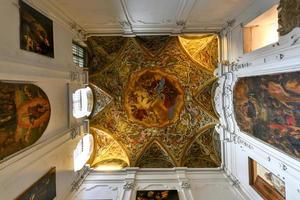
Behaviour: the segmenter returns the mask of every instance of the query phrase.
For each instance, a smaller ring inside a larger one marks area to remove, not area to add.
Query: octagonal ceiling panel
[[[145,38],[132,38],[92,37],[88,38],[89,53],[93,55],[89,61],[90,68],[90,82],[112,97],[112,102],[91,119],[90,126],[95,129],[110,136],[120,145],[128,157],[129,166],[152,167],[178,167],[185,163],[181,161],[189,149],[190,145],[201,132],[211,129],[217,122],[216,118],[201,105],[206,103],[211,105],[211,83],[214,78],[213,73],[190,56],[178,37],[155,36],[151,37],[147,36],[147,44],[144,43]],[[108,162],[120,164],[121,159],[112,157],[112,159],[104,159]],[[217,51],[210,51],[211,54],[207,55],[208,60],[212,57],[217,60]],[[203,162],[196,162],[192,167],[209,167]],[[103,154],[99,152],[93,163],[98,163],[99,157]],[[210,149],[215,152],[214,143],[209,143]],[[156,158],[162,161],[150,164]],[[213,157],[207,156],[215,164]],[[117,51],[108,51],[115,48]],[[95,49],[102,49],[96,52]],[[104,63],[103,60],[110,60]],[[209,88],[204,91],[204,87]],[[205,147],[200,145],[200,149]],[[124,40],[123,42],[114,42]],[[100,43],[96,41],[105,41]]]

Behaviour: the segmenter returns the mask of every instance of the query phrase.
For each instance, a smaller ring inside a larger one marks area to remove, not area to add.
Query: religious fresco
[[[51,110],[49,101],[45,93],[37,86],[30,84],[26,84],[10,83],[0,82],[0,155],[0,160],[12,154],[33,144],[41,137],[47,126],[50,118],[50,114]]]
[[[178,120],[179,116],[184,104],[184,92],[179,82],[176,77],[170,74],[165,72],[159,68],[146,68],[131,75],[129,82],[125,91],[124,104],[129,119],[146,127],[163,127]]]
[[[19,196],[14,200],[51,200],[55,199],[56,195],[56,168],[54,167],[55,168],[50,169],[47,173],[31,186]]]
[[[237,83],[234,90],[234,107],[236,119],[238,125],[242,131],[269,144],[274,147],[288,154],[297,158],[300,158],[300,88],[300,72],[290,72],[292,73],[287,73],[241,78]]]
[[[149,53],[150,56],[155,56],[159,54],[164,48],[168,42],[170,38],[169,36],[162,36],[158,37],[148,36],[140,36],[136,38],[136,40],[140,45],[141,47],[145,49],[145,51]]]
[[[195,96],[195,100],[199,103],[199,106],[210,115],[215,118],[218,119],[218,115],[217,117],[216,113],[214,105],[214,100],[210,97],[213,97],[215,94],[215,90],[217,86],[217,79],[213,78],[213,79],[207,82],[207,84],[202,86],[199,91]]]
[[[94,141],[94,152],[92,156],[90,157],[94,157],[90,163],[92,167],[97,168],[104,167],[113,163],[115,167],[118,167],[123,168],[129,166],[129,162],[128,157],[126,153],[117,141],[115,140],[108,134],[95,128],[91,128],[91,130],[90,130],[93,135]]]
[[[91,115],[91,117],[95,116],[100,112],[112,101],[112,97],[99,88],[93,84],[89,84],[90,87],[93,92],[93,98],[94,96],[93,103],[94,101],[93,109]]]
[[[42,14],[31,7],[21,0],[19,0],[20,10],[20,47],[25,50],[33,52],[50,57],[54,58],[53,30],[53,21],[48,18]]]
[[[87,48],[88,55],[88,59],[89,73],[95,73],[102,70],[103,69],[107,66],[108,66],[116,59],[117,59],[123,47],[126,43],[127,39],[123,37],[118,37],[108,36],[106,37],[93,37],[92,41],[91,39],[87,40],[87,43],[89,48]]]
[[[221,163],[221,160],[219,152],[220,152],[220,145],[218,144],[214,144],[214,142],[219,141],[219,139],[215,140],[214,129],[214,127],[205,131],[199,135],[186,152],[184,157],[182,166],[188,167],[191,168],[197,168],[200,166],[204,168],[208,168],[219,167]]]
[[[178,191],[176,190],[152,190],[150,191],[137,191],[136,198],[136,200],[179,200]]]
[[[208,35],[198,36],[184,35],[179,37],[180,42],[183,47],[188,53],[194,61],[198,62],[201,66],[208,70],[213,72],[216,68],[218,63],[218,36],[214,34],[206,34]]]
[[[160,145],[157,141],[152,142],[147,149],[144,151],[143,155],[141,155],[135,166],[142,168],[171,168],[175,167],[175,165],[172,160],[168,154]]]
[[[106,133],[121,145],[128,156],[130,166],[150,166],[152,158],[149,152],[156,152],[160,159],[164,160],[161,165],[157,164],[156,167],[177,167],[181,166],[186,149],[198,135],[218,122],[211,105],[213,96],[210,83],[215,79],[212,71],[195,61],[183,47],[178,37],[160,36],[146,36],[133,38],[109,37],[95,37],[88,37],[88,50],[92,59],[89,70],[91,83],[110,96],[113,100],[102,110],[91,118],[90,126]],[[108,51],[111,42],[113,51]],[[214,147],[208,149],[215,152]],[[204,90],[204,86],[210,89]]]

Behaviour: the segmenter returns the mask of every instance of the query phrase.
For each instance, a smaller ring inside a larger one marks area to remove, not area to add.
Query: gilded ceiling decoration
[[[100,112],[112,101],[112,97],[99,88],[95,85],[91,83],[90,85],[89,85],[93,92],[94,96],[95,104],[93,106],[93,110],[91,115],[92,117],[97,115]]]
[[[108,134],[103,131],[101,131],[97,129],[91,128],[91,130],[90,130],[94,137],[95,144],[94,145],[95,148],[93,158],[91,165],[95,167],[110,165],[113,163],[115,165],[119,164],[123,167],[125,167],[129,166],[129,160],[127,155],[121,145]]]
[[[213,99],[212,97],[214,96],[216,87],[217,85],[217,79],[212,79],[212,80],[207,82],[206,84],[201,87],[199,91],[195,96],[196,101],[198,102],[200,107],[213,117],[217,119],[218,119],[218,116],[216,114]],[[212,102],[208,104],[209,101],[211,101]]]
[[[199,47],[196,52],[207,57],[200,62],[208,61],[205,65],[192,58],[187,49],[188,44],[182,44],[182,40],[178,37],[160,36],[128,38],[116,37],[89,37],[88,42],[90,82],[110,96],[113,100],[108,104],[97,114],[91,118],[90,125],[96,136],[96,141],[101,140],[96,145],[98,150],[92,166],[101,161],[102,157],[106,158],[106,163],[123,160],[131,167],[177,167],[181,166],[202,167],[216,167],[219,163],[213,154],[219,157],[214,142],[202,142],[198,148],[205,153],[205,161],[198,161],[194,164],[190,164],[194,160],[186,161],[186,156],[190,146],[200,134],[205,132],[213,138],[214,133],[213,128],[217,121],[212,104],[214,76],[212,70],[217,67],[212,65],[211,60],[217,60],[218,51],[211,51],[202,54],[202,50],[206,52],[213,46],[218,46],[217,36],[211,35],[199,36],[205,45],[196,40]],[[102,149],[108,145],[101,143],[102,137],[98,137],[99,133],[110,136],[111,142],[117,144],[129,160],[111,155],[107,156],[102,154]],[[189,45],[195,45],[192,41]]]
[[[184,105],[184,92],[179,82],[175,76],[169,73],[165,72],[160,68],[145,68],[145,69],[135,72],[131,77],[126,88],[124,96],[124,103],[125,109],[130,120],[142,125],[146,127],[163,127],[167,125],[175,122],[180,117],[180,113]]]
[[[220,166],[221,161],[220,160],[220,154],[219,156],[220,149],[219,138],[215,136],[214,127],[213,127],[201,133],[194,141],[193,141],[188,149],[185,154],[182,165],[187,167],[194,168],[200,166],[206,168],[216,167]]]
[[[142,37],[137,37],[136,39],[141,46],[141,48],[145,49],[151,56],[153,56],[157,55],[163,50],[170,38],[169,36],[162,36],[158,37],[148,36],[144,36]]]
[[[190,56],[203,67],[210,71],[214,71],[217,65],[218,61],[218,56],[216,56],[218,53],[218,36],[216,35],[205,35],[201,36],[183,36],[179,37],[180,42],[183,47]]]
[[[159,143],[158,141],[154,141],[152,144],[151,142],[148,148],[146,148],[146,149],[140,157],[135,166],[142,168],[172,168],[176,166],[170,156]]]

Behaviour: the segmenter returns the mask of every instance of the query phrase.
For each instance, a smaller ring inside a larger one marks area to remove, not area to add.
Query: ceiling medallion
[[[180,116],[184,103],[184,92],[177,78],[173,75],[167,72],[162,69],[157,67],[158,68],[148,68],[140,70],[132,74],[125,91],[124,100],[124,105],[128,116],[131,121],[146,127],[163,127],[171,124],[177,121]]]

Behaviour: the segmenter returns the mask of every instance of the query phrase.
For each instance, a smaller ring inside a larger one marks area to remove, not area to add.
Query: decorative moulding
[[[132,181],[126,181],[124,185],[123,184],[123,189],[128,190],[133,190],[135,187],[135,183]]]
[[[240,185],[240,181],[232,174],[230,174],[227,176],[230,180],[230,184],[235,187],[239,187]]]
[[[88,75],[89,77],[88,70],[84,69],[85,68],[80,68],[76,66],[75,65],[75,70],[71,71],[70,74],[70,81],[73,82],[84,85],[86,85],[84,86],[88,85],[89,81]]]
[[[159,190],[157,189],[162,190],[166,190],[177,189],[174,187],[169,186],[171,185],[165,184],[148,184],[144,186],[140,186],[135,189],[140,190]]]
[[[251,144],[251,143],[246,142],[248,141],[243,140],[243,138],[239,136],[236,136],[234,140],[235,144],[239,144],[244,146],[245,147],[249,148],[247,149],[253,150],[254,148]]]
[[[283,37],[276,43],[242,56],[237,62],[230,65],[224,65],[220,66],[216,73],[220,79],[218,88],[219,92],[223,92],[221,96],[215,96],[215,101],[218,112],[220,116],[220,126],[215,128],[219,133],[224,132],[227,137],[233,139],[234,143],[227,143],[225,150],[227,160],[225,163],[224,169],[232,180],[232,185],[240,185],[236,178],[240,179],[243,190],[256,199],[255,193],[244,179],[249,176],[243,172],[237,167],[244,167],[247,165],[236,163],[245,156],[250,157],[267,166],[282,177],[284,177],[286,182],[289,186],[291,195],[297,193],[296,189],[292,191],[294,188],[293,181],[298,181],[296,177],[300,176],[300,167],[299,160],[290,157],[267,144],[262,142],[255,138],[240,130],[236,122],[236,117],[234,113],[233,96],[233,89],[239,78],[253,76],[299,71],[300,69],[300,28],[296,28],[291,32]],[[238,146],[243,148],[236,148]]]
[[[190,189],[191,187],[190,183],[187,181],[182,181],[180,184],[181,188],[184,189]]]
[[[69,129],[65,131],[63,131],[59,134],[57,134],[43,141],[38,142],[8,157],[4,159],[0,162],[0,172],[11,165],[15,164],[19,162],[22,162],[23,159],[30,157],[31,160],[32,158],[32,162],[28,162],[33,164],[33,161],[39,159],[41,156],[45,156],[53,150],[62,145],[71,139],[70,135],[69,134],[71,130]],[[35,154],[35,156],[32,155]]]
[[[70,133],[72,139],[76,139],[77,137],[82,135],[84,134],[88,134],[89,132],[89,121],[90,120],[86,119],[84,120],[83,121],[83,122],[79,124],[73,125],[73,129],[72,127]]]
[[[75,179],[71,185],[72,185],[71,191],[74,192],[72,191],[77,191],[80,187],[84,180],[87,175],[89,174],[90,170],[89,166],[85,165],[82,169],[77,172],[77,175]]]

